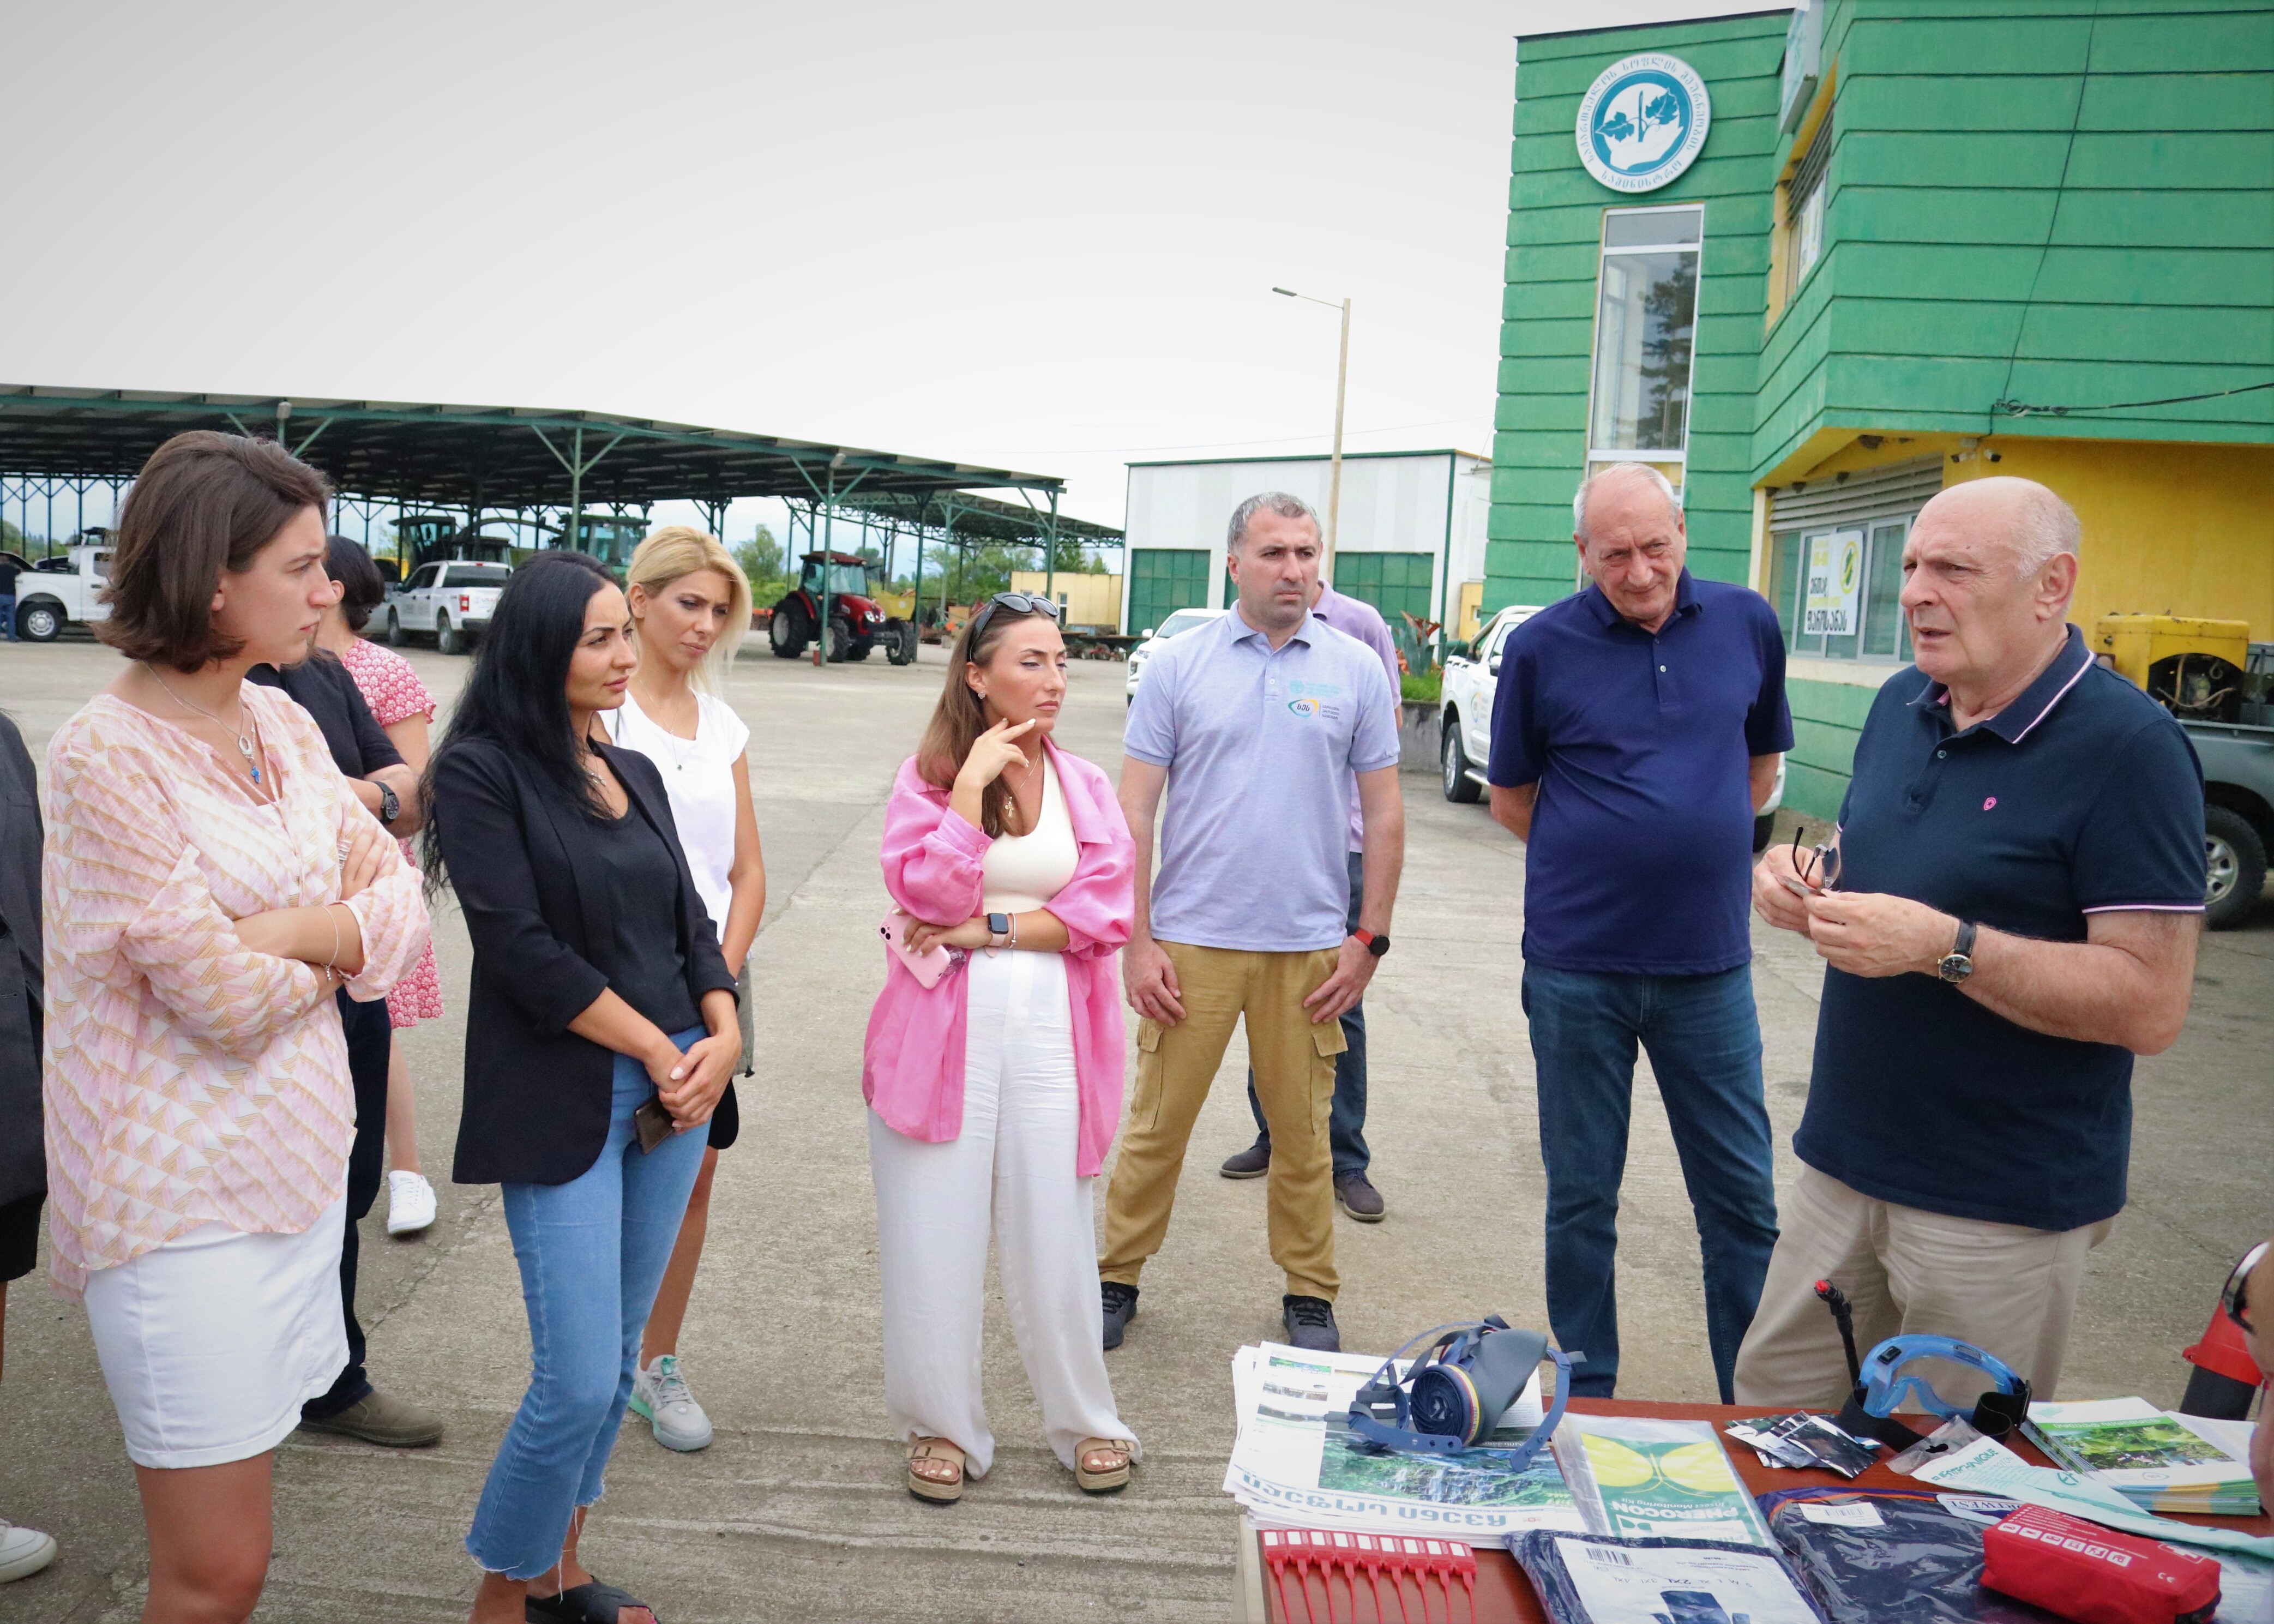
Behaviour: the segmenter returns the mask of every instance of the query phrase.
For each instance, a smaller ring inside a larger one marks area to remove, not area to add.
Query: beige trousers
[[[1831,1279],[1852,1304],[1858,1354],[1896,1334],[1936,1333],[1982,1347],[2031,1381],[2035,1397],[2053,1397],[2087,1254],[2112,1231],[2114,1219],[2061,1233],[1949,1216],[1871,1199],[1813,1168],[1804,1167],[1794,1190],[1779,1197],[1781,1229],[1758,1306],[1738,1354],[1734,1385],[1738,1403],[1766,1410],[1838,1409],[1850,1385],[1837,1327],[1813,1289],[1818,1280]],[[1936,1361],[1920,1370],[1946,1398],[1970,1398],[1984,1386],[1980,1372]]]
[[[1286,1293],[1335,1300],[1339,1286],[1334,1259],[1332,1160],[1329,1132],[1335,1058],[1346,1047],[1340,1022],[1313,1022],[1301,1002],[1333,973],[1338,950],[1292,952],[1241,951],[1163,942],[1179,986],[1186,1019],[1173,1028],[1141,1019],[1136,1081],[1108,1195],[1100,1279],[1136,1286],[1143,1264],[1164,1242],[1188,1138],[1237,1025],[1244,1017],[1256,1091],[1272,1139],[1268,1196],[1268,1231],[1272,1258],[1286,1275]]]

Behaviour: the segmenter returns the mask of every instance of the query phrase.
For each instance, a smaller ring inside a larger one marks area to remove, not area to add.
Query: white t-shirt
[[[990,912],[1020,913],[1044,907],[1073,876],[1079,864],[1079,850],[1054,765],[1046,750],[1043,757],[1043,793],[1035,829],[1024,836],[1005,835],[995,838],[983,859],[983,906]]]
[[[745,755],[749,732],[728,705],[715,696],[697,693],[697,732],[693,741],[677,737],[647,716],[628,692],[623,706],[604,714],[611,741],[647,756],[657,766],[667,793],[670,808],[698,892],[715,929],[722,937],[732,897],[730,876],[734,861],[737,806],[732,768]]]

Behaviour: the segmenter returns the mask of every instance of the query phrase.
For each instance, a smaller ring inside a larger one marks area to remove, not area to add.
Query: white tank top
[[[1078,847],[1055,770],[1046,748],[1043,758],[1043,793],[1035,828],[1025,836],[1006,834],[995,838],[983,860],[984,907],[987,912],[1013,913],[1031,911],[1043,907],[1074,875],[1079,861]]]

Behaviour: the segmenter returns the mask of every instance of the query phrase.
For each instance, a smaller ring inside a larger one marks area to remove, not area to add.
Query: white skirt
[[[343,1197],[299,1234],[247,1234],[210,1222],[119,1266],[92,1272],[83,1295],[101,1366],[120,1419],[130,1458],[139,1466],[162,1469],[202,1468],[255,1457],[274,1448],[299,1425],[302,1403],[328,1391],[346,1365],[347,1350],[338,1274],[346,1203]]]

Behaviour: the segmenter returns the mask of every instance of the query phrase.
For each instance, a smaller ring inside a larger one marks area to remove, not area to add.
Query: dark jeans
[[[0,636],[10,642],[15,641],[15,628],[17,597],[13,594],[0,595]]]
[[[329,1392],[304,1404],[304,1416],[323,1419],[359,1403],[373,1390],[365,1368],[365,1336],[354,1311],[359,1251],[358,1223],[371,1212],[383,1180],[388,1073],[391,1050],[391,1028],[387,1002],[357,1003],[343,989],[336,996],[342,1017],[356,1107],[356,1128],[348,1165],[345,1221],[340,1269],[342,1299],[349,1361]]]
[[[1708,1341],[1722,1403],[1730,1403],[1736,1353],[1756,1310],[1778,1232],[1758,1023],[1747,966],[1711,975],[1677,976],[1568,972],[1526,965],[1521,995],[1535,1060],[1541,1152],[1547,1177],[1546,1279],[1549,1321],[1560,1346],[1587,1357],[1573,1375],[1575,1395],[1613,1397],[1619,1359],[1615,1266],[1617,1207],[1625,1161],[1638,1042],[1649,1055],[1672,1132],[1701,1242]]]
[[[1367,1057],[1365,1021],[1361,1002],[1339,1017],[1347,1048],[1336,1060],[1334,1092],[1330,1114],[1330,1140],[1335,1177],[1367,1172],[1371,1154],[1363,1135],[1367,1108]],[[1363,891],[1362,855],[1353,853],[1347,859],[1349,897],[1346,929],[1357,929]],[[1268,1149],[1270,1135],[1255,1089],[1253,1068],[1247,1074],[1247,1098],[1258,1131],[1257,1145]]]

